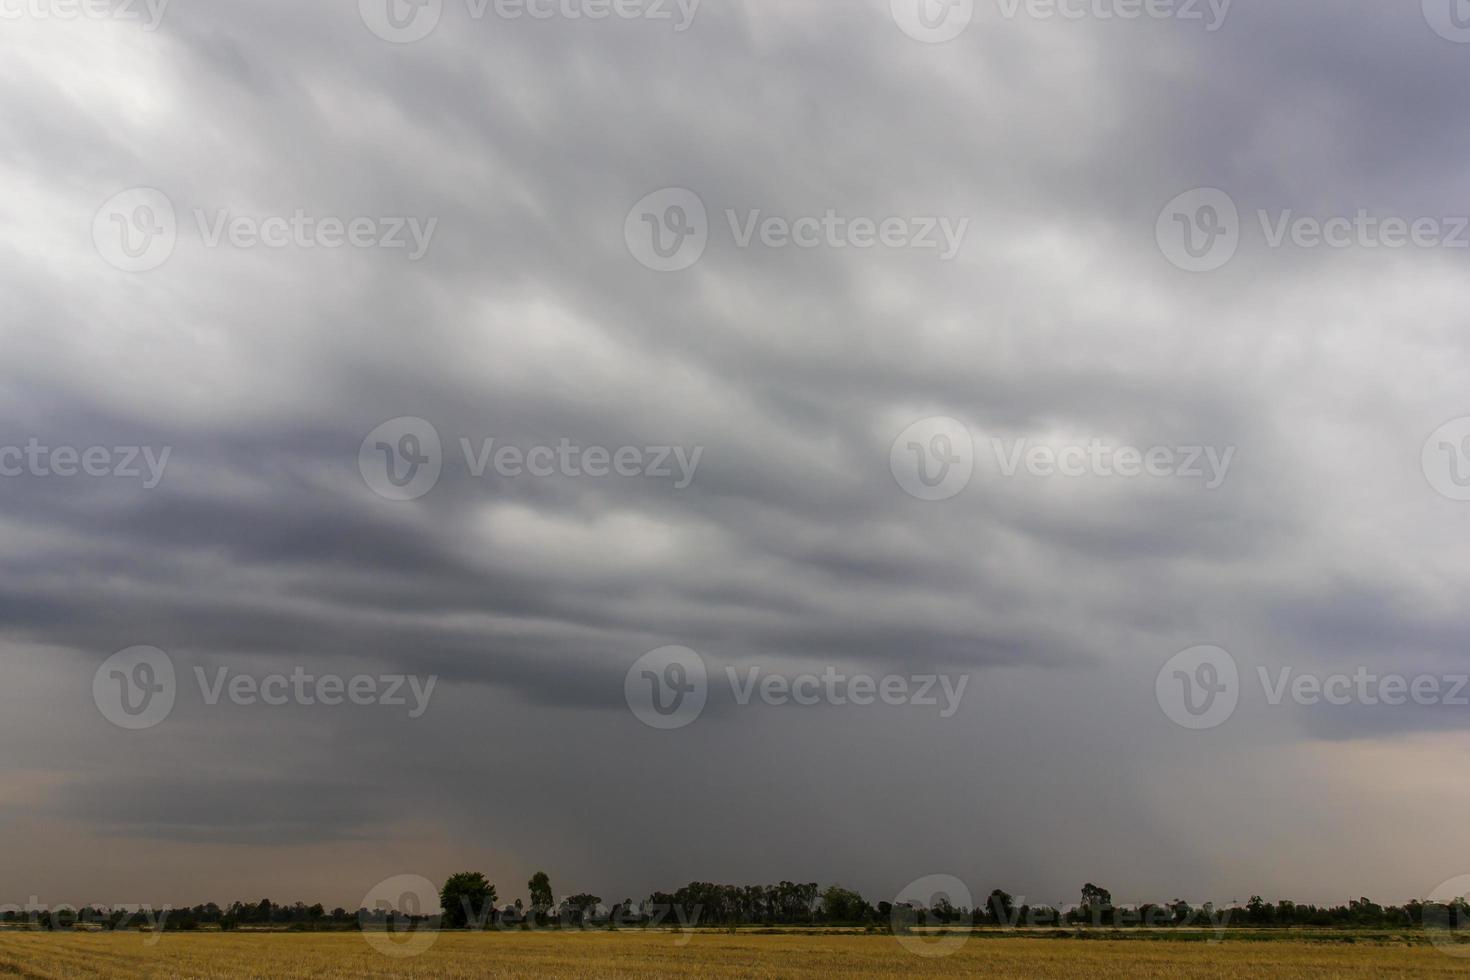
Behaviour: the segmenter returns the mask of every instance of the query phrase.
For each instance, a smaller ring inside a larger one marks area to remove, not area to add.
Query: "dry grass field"
[[[150,947],[141,934],[59,934],[0,932],[0,977],[70,980],[80,977],[161,978],[387,978],[644,978],[648,977],[729,978],[920,978],[924,977],[1099,978],[1417,978],[1470,976],[1470,960],[1453,958],[1428,945],[1271,942],[1074,941],[1013,938],[975,938],[946,958],[927,958],[908,952],[890,935],[706,934],[624,933],[443,934],[421,955],[397,959],[376,951],[360,933],[166,934]]]

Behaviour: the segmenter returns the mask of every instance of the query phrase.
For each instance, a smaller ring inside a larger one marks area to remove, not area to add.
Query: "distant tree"
[[[955,920],[958,914],[956,909],[947,895],[940,895],[930,911],[939,924],[947,924]]]
[[[990,894],[987,904],[987,912],[991,920],[998,925],[1009,925],[1014,923],[1014,898],[1008,893],[1000,889],[995,889]]]
[[[868,904],[858,892],[833,884],[823,892],[821,898],[823,913],[826,919],[831,922],[856,923],[865,921],[868,917]]]
[[[564,904],[570,914],[570,921],[580,924],[586,922],[601,904],[601,897],[586,893],[583,893],[569,897]]]
[[[1101,924],[1107,921],[1111,914],[1112,904],[1112,896],[1108,890],[1089,882],[1083,886],[1081,894],[1082,900],[1081,904],[1084,914],[1094,923]]]
[[[554,899],[549,878],[544,871],[537,871],[528,882],[530,906],[533,913],[539,916],[544,916],[554,905]]]
[[[620,902],[615,904],[610,912],[609,919],[609,927],[615,930],[620,926],[633,909],[633,901],[629,898],[625,898]]]
[[[481,872],[460,872],[447,879],[440,893],[443,925],[450,928],[465,928],[472,922],[481,926],[493,916],[496,889]]]
[[[1384,917],[1384,908],[1365,897],[1349,901],[1349,914],[1355,923],[1365,925],[1381,922]]]

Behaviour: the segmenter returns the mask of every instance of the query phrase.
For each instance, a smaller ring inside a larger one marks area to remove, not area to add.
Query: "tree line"
[[[530,901],[499,905],[497,889],[482,872],[463,872],[449,876],[440,891],[438,910],[411,910],[389,907],[326,910],[322,904],[256,902],[208,903],[155,915],[137,909],[98,907],[36,911],[9,906],[0,911],[0,922],[31,925],[41,929],[69,928],[82,924],[109,929],[143,927],[173,930],[264,928],[303,930],[400,928],[418,926],[456,929],[677,927],[716,926],[840,926],[882,929],[918,926],[971,927],[1035,927],[1182,928],[1196,925],[1269,927],[1408,928],[1470,922],[1470,905],[1462,897],[1446,905],[1415,900],[1400,906],[1381,905],[1363,897],[1335,907],[1285,901],[1268,902],[1255,895],[1246,903],[1192,905],[1184,900],[1128,906],[1116,906],[1109,891],[1090,882],[1082,887],[1079,902],[1063,905],[1031,904],[997,888],[977,907],[956,906],[940,895],[921,902],[870,902],[856,891],[837,885],[783,881],[773,885],[727,885],[695,881],[673,892],[656,891],[639,903],[627,898],[608,906],[601,897],[584,892],[555,901],[549,875],[539,871],[526,883]]]

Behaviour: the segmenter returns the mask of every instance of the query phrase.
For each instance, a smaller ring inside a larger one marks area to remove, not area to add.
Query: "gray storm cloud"
[[[1415,4],[1236,1],[1218,31],[1177,20],[1039,19],[983,2],[959,37],[928,45],[900,30],[887,4],[700,3],[683,30],[654,19],[503,19],[448,0],[432,34],[403,45],[375,36],[353,5],[177,1],[157,22],[18,17],[2,33],[0,196],[0,445],[170,449],[162,481],[26,473],[0,479],[0,655],[12,673],[0,696],[9,822],[66,837],[76,857],[0,854],[1,901],[51,892],[90,901],[88,855],[120,854],[109,886],[175,902],[232,901],[239,881],[279,899],[352,903],[378,879],[409,869],[433,878],[479,861],[509,895],[539,866],[573,889],[637,897],[693,879],[837,880],[883,898],[931,871],[1056,902],[1095,879],[1125,898],[1414,897],[1443,879],[1443,854],[1390,828],[1462,845],[1442,773],[1464,746],[1464,712],[1306,709],[1246,699],[1228,725],[1202,733],[1173,726],[1155,701],[1155,674],[1179,650],[1210,642],[1255,668],[1470,670],[1461,595],[1470,567],[1456,543],[1470,513],[1426,482],[1420,449],[1444,421],[1469,415],[1464,254],[1451,249],[1269,248],[1255,214],[1448,216],[1467,211],[1463,98],[1470,48],[1437,35]],[[424,718],[296,706],[277,712],[186,697],[158,728],[118,734],[91,702],[93,668],[138,643],[166,649],[180,669],[433,673],[440,685]],[[623,677],[640,655],[671,643],[696,649],[722,677],[725,667],[971,676],[954,716],[891,707],[743,705],[717,689],[704,716],[680,732],[650,731],[626,707]],[[1218,489],[1188,480],[1005,476],[987,454],[991,441],[1088,442],[1234,449]],[[476,476],[456,454],[460,440],[519,446],[700,447],[694,479]],[[726,212],[794,220],[827,215],[969,223],[957,249],[786,247],[731,232]],[[200,233],[195,211],[210,217],[412,218],[435,229],[421,248],[253,246]],[[1176,269],[1154,237],[1161,207],[1197,186],[1228,192],[1243,216],[1239,254],[1212,274]],[[917,419],[960,420],[980,447],[967,489],[940,503],[906,494],[889,467],[894,439]],[[663,187],[692,190],[709,211],[709,243],[689,269],[660,274],[639,263],[624,240],[630,208]],[[383,500],[358,472],[364,437],[403,416],[428,420],[448,449],[437,485],[414,501]],[[158,190],[177,212],[177,244],[159,267],[130,273],[108,263],[91,234],[98,207],[129,187]],[[314,860],[342,873],[313,895],[297,873]],[[1323,855],[1368,847],[1350,874]],[[169,856],[210,856],[207,873]]]

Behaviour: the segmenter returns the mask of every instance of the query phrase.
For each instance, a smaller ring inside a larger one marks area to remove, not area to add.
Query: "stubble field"
[[[418,978],[695,978],[935,978],[984,976],[998,978],[1225,978],[1458,977],[1470,975],[1470,960],[1455,958],[1431,946],[1405,943],[1256,941],[1196,942],[974,938],[944,957],[925,957],[908,950],[890,935],[692,934],[627,932],[575,933],[442,934],[417,956],[387,956],[358,933],[198,933],[150,937],[134,933],[87,934],[0,932],[0,975],[50,980],[84,977],[155,978]]]

